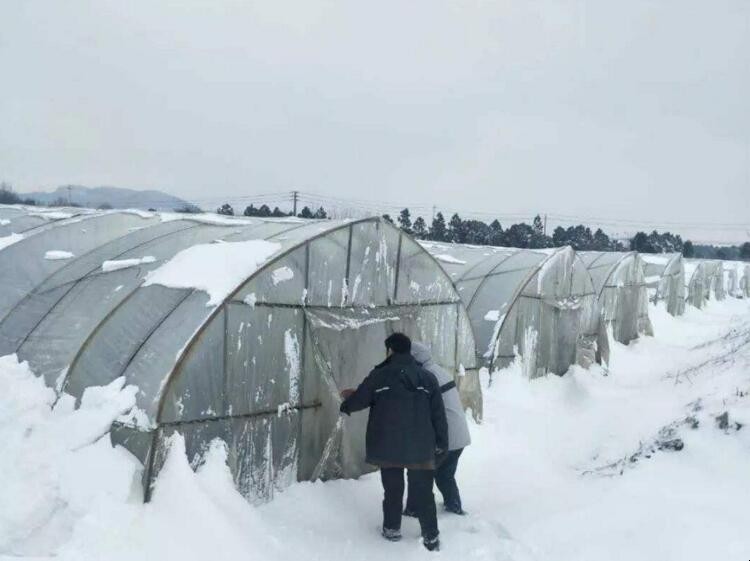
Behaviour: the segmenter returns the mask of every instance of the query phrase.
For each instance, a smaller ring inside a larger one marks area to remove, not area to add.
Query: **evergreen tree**
[[[525,223],[521,223],[519,224],[513,224],[505,233],[505,237],[506,245],[510,247],[523,248],[529,248],[535,233],[533,227]]]
[[[599,251],[610,251],[614,249],[610,239],[599,227],[593,235],[593,249]]]
[[[278,206],[275,206],[273,210],[271,215],[274,217],[283,217],[288,216],[288,214],[280,210]]]
[[[387,214],[383,214],[382,217],[384,219],[388,222],[392,224],[394,223],[394,222],[392,218],[389,214],[385,213]]]
[[[630,249],[633,251],[637,251],[643,253],[657,253],[656,249],[653,245],[650,236],[644,232],[640,231],[635,234],[635,235],[630,242]]]
[[[544,233],[544,224],[540,215],[536,215],[533,220],[532,228],[533,230],[533,234],[528,247],[535,248],[545,248],[551,245],[551,241]]]
[[[490,232],[489,244],[495,246],[500,246],[504,245],[504,232],[501,223],[496,219],[491,222],[489,226]]]
[[[221,215],[233,216],[234,214],[234,210],[233,208],[230,204],[226,203],[219,207],[216,212]]]
[[[463,243],[465,239],[464,223],[458,214],[454,213],[448,224],[447,233],[447,241],[455,243]]]
[[[420,216],[416,218],[413,224],[413,234],[416,238],[421,239],[426,239],[428,235],[428,231],[426,223],[424,219]]]
[[[739,256],[742,260],[750,260],[750,242],[746,242],[741,245],[740,249]],[[687,241],[685,244],[685,248],[690,242],[692,248],[692,242]]]
[[[265,203],[258,208],[258,212],[257,216],[262,217],[270,217],[271,215],[271,209]]]
[[[544,236],[544,225],[541,216],[537,214],[533,220],[533,227],[534,231],[537,236]]]
[[[313,217],[317,219],[325,219],[327,218],[327,214],[323,207],[321,205],[315,212]]]
[[[314,214],[308,206],[305,206],[298,215],[299,218],[310,219],[314,218]]]
[[[243,212],[243,215],[249,217],[253,216],[257,216],[258,210],[253,206],[255,205],[251,204],[245,208]]]
[[[552,242],[554,247],[561,247],[569,244],[569,242],[566,230],[561,226],[557,226],[554,231],[552,238]]]
[[[436,241],[447,241],[447,230],[444,215],[440,212],[438,212],[432,222],[430,229],[430,239]]]
[[[400,228],[407,233],[412,233],[412,225],[409,208],[405,208],[401,210],[397,220]]]
[[[463,242],[474,245],[488,245],[491,243],[492,235],[492,230],[486,223],[476,220],[467,220],[462,224],[463,238]]]
[[[586,226],[583,230],[582,240],[583,238],[582,244],[583,248],[587,250],[592,250],[594,247],[594,238],[590,228]]]

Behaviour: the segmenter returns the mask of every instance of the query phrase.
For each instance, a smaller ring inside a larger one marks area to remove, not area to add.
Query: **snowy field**
[[[685,317],[673,318],[657,307],[650,310],[657,338],[645,338],[629,347],[614,344],[611,371],[573,369],[563,377],[550,376],[530,382],[522,378],[520,364],[495,374],[491,387],[485,387],[485,422],[472,428],[474,444],[464,452],[459,478],[468,517],[441,515],[442,558],[482,560],[629,561],[747,560],[750,556],[747,516],[750,492],[750,301],[711,302],[703,312],[689,308]],[[139,464],[122,448],[113,449],[105,435],[108,425],[133,405],[135,389],[113,385],[88,390],[78,411],[65,396],[53,408],[54,394],[12,356],[0,358],[0,473],[4,476],[0,493],[0,558],[81,560],[244,560],[423,559],[433,555],[421,548],[416,520],[404,520],[404,541],[390,544],[379,537],[381,489],[377,473],[352,481],[295,484],[267,505],[252,507],[233,489],[221,446],[216,446],[195,474],[190,468],[177,440],[149,505],[141,504]]]

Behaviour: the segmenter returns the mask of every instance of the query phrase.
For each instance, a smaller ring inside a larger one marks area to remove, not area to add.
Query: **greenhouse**
[[[726,281],[723,262],[716,260],[706,260],[706,269],[710,285],[710,293],[709,298],[713,297],[717,300],[723,300],[726,296]]]
[[[724,277],[724,291],[726,295],[736,298],[747,298],[750,294],[748,294],[748,274],[750,274],[750,265],[744,262],[738,261],[723,261]]]
[[[739,291],[740,297],[745,298],[750,298],[750,264],[745,264],[740,266],[740,272],[738,284],[739,284]]]
[[[607,325],[611,327],[614,340],[624,344],[628,344],[642,335],[654,335],[648,313],[648,289],[644,271],[644,262],[637,252],[620,253],[612,252],[579,252],[580,257],[585,263],[593,282],[597,294],[603,319]]]
[[[369,468],[363,463],[365,412],[345,419],[338,414],[339,389],[355,386],[385,356],[383,341],[390,332],[403,331],[431,346],[437,362],[454,372],[476,377],[475,346],[465,309],[448,276],[422,247],[391,224],[378,218],[355,221],[322,221],[294,219],[234,219],[208,215],[172,215],[135,212],[102,212],[41,223],[15,238],[0,251],[0,355],[17,352],[51,386],[80,400],[88,387],[123,382],[136,387],[137,408],[111,428],[112,441],[128,448],[144,465],[145,497],[161,466],[172,434],[183,434],[189,458],[197,462],[213,438],[226,442],[230,466],[239,490],[251,501],[264,501],[292,481],[358,476]]]
[[[740,281],[742,274],[741,263],[731,261],[724,263],[724,290],[726,295],[737,298],[741,298],[742,296],[740,286]]]
[[[646,280],[651,296],[651,300],[656,303],[664,302],[668,313],[674,316],[682,315],[685,310],[686,291],[685,284],[685,272],[682,254],[678,253],[671,254],[640,254],[644,263]]]
[[[695,308],[702,309],[710,297],[711,284],[710,276],[705,261],[692,259],[684,259],[684,265],[685,275],[686,301]]]
[[[707,301],[712,299],[721,300],[725,298],[725,281],[723,262],[716,260],[692,259],[687,259],[685,264],[686,276],[686,284],[688,292],[687,298],[689,303],[699,309],[704,307]]]
[[[508,366],[518,353],[524,358],[523,365],[528,377],[535,377],[551,372],[563,375],[573,363],[588,366],[596,361],[608,360],[608,345],[605,331],[601,327],[594,288],[584,266],[570,247],[553,250],[528,250],[498,247],[432,243],[423,242],[423,246],[441,263],[452,279],[467,309],[477,344],[478,362],[493,371]]]

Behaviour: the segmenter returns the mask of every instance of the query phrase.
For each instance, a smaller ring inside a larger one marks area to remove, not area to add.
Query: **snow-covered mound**
[[[566,375],[527,380],[519,363],[494,374],[492,384],[485,388],[485,422],[472,427],[473,444],[463,455],[458,478],[469,517],[440,515],[444,557],[472,560],[639,561],[746,559],[750,550],[746,512],[750,494],[750,302],[730,299],[674,318],[658,307],[650,310],[658,338],[643,338],[628,346],[614,345],[611,370],[574,368]],[[431,555],[420,546],[416,520],[404,520],[404,541],[390,544],[379,537],[381,489],[377,473],[358,480],[294,484],[270,503],[254,508],[234,490],[222,445],[215,441],[203,464],[192,470],[180,439],[175,440],[150,504],[142,504],[139,464],[121,448],[113,448],[105,434],[110,423],[133,406],[135,389],[118,380],[106,387],[88,389],[78,409],[67,395],[60,399],[13,356],[0,358],[0,473],[4,474],[0,503],[0,557],[71,560],[170,560],[425,559]]]

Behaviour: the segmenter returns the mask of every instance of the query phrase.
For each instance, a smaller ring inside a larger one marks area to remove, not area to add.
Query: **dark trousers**
[[[434,474],[433,470],[408,470],[410,497],[413,503],[413,509],[419,520],[423,538],[431,539],[439,535],[435,502],[432,490]],[[384,490],[383,513],[383,528],[395,530],[400,530],[405,486],[404,477],[404,468],[398,467],[380,469],[381,479]]]
[[[445,508],[451,511],[461,511],[462,505],[459,490],[455,478],[458,462],[463,449],[459,449],[448,452],[444,460],[440,463],[435,472],[435,482],[443,497]],[[407,510],[417,512],[412,497],[412,476],[410,471],[409,476],[409,485],[407,503]]]

